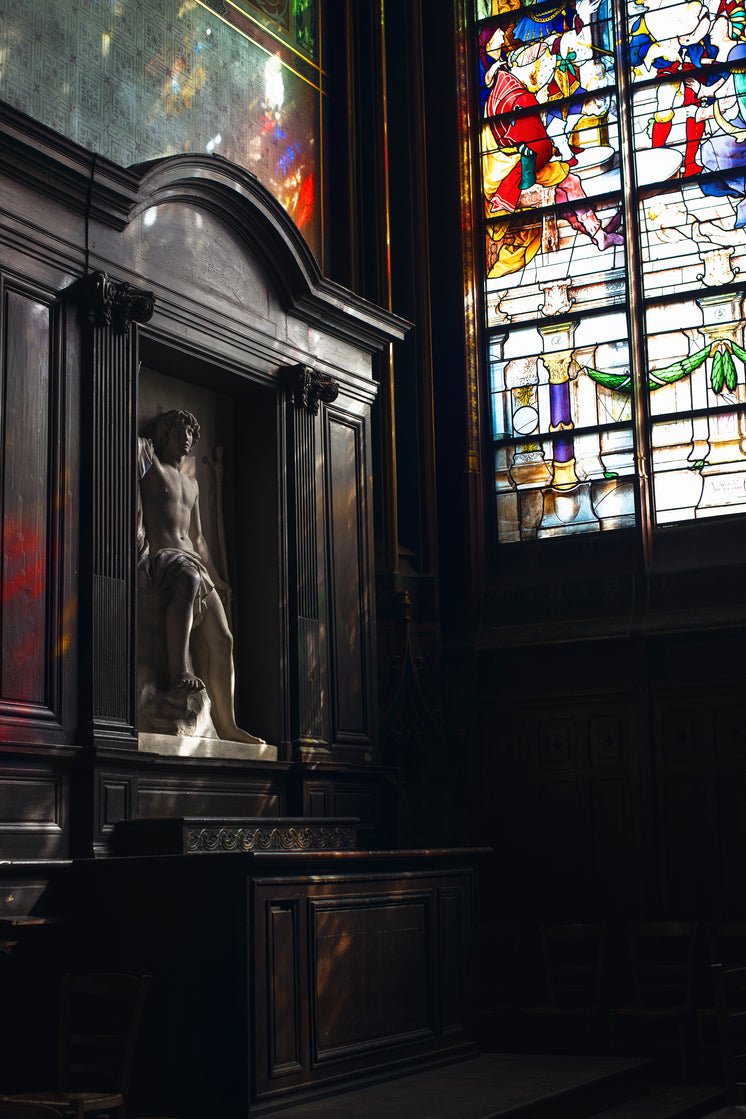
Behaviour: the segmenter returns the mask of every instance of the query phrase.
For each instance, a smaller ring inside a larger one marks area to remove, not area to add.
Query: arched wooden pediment
[[[373,352],[392,340],[403,338],[409,327],[405,321],[379,308],[325,277],[302,234],[282,206],[254,175],[219,156],[182,154],[144,163],[129,169],[139,178],[137,198],[129,213],[130,222],[150,209],[169,203],[180,203],[195,209],[208,211],[229,227],[263,269],[286,311],[327,331],[349,337]]]

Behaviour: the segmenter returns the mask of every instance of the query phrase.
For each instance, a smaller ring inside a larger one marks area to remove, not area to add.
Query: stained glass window
[[[219,154],[252,172],[282,202],[323,264],[323,154],[328,93],[323,54],[323,0],[99,0],[0,0],[0,98],[78,143],[124,166],[183,152]]]
[[[746,7],[743,0],[572,0],[519,5],[510,0],[474,0],[474,56],[479,94],[479,177],[484,233],[483,300],[491,401],[499,540],[512,542],[632,527],[646,507],[657,526],[746,512],[746,345],[743,308],[746,273]]]

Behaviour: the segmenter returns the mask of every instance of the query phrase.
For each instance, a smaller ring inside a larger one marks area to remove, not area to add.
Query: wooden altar
[[[474,851],[362,851],[351,848],[355,831],[350,821],[190,820],[146,821],[141,836],[134,825],[124,845],[182,852],[79,862],[65,892],[84,919],[70,924],[69,953],[87,967],[117,966],[153,976],[143,1035],[137,1054],[130,1111],[156,1110],[190,1119],[255,1115],[364,1083],[474,1054]]]

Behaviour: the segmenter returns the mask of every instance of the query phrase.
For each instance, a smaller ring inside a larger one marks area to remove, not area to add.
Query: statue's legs
[[[181,686],[193,691],[204,687],[203,681],[194,675],[189,669],[189,642],[193,626],[195,598],[200,584],[199,573],[181,570],[171,583],[172,596],[165,613],[166,635],[169,675],[172,687]]]
[[[205,683],[211,702],[211,715],[220,739],[260,744],[265,741],[240,729],[236,724],[234,705],[235,693],[233,651],[233,640],[222,603],[217,591],[213,589],[205,600],[205,614],[200,624],[194,629],[192,637],[199,659],[199,666],[205,677]]]

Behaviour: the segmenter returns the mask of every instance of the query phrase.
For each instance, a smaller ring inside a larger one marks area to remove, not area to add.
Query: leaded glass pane
[[[606,0],[581,0],[579,4],[533,6],[481,24],[478,30],[478,60],[482,122],[480,129],[480,167],[486,231],[486,301],[488,325],[493,326],[532,318],[566,313],[574,304],[577,310],[607,305],[624,299],[623,229],[619,196],[619,139],[609,18]]]
[[[633,524],[636,459],[646,460],[658,525],[746,511],[746,345],[742,292],[733,288],[746,273],[746,11],[740,2],[707,6],[699,0],[629,2],[626,25],[632,96],[620,107],[616,81],[611,4],[590,0],[507,9],[502,0],[483,0],[475,5],[480,94],[480,183],[485,222],[485,315],[488,330],[500,540],[512,541],[623,527]],[[647,394],[648,427],[635,432],[632,403],[636,381]],[[639,323],[630,323],[628,282],[641,285]],[[623,182],[625,137],[631,141],[632,181]],[[633,208],[624,220],[625,198]]]
[[[492,403],[496,448],[496,482],[501,540],[506,541],[602,531],[634,523],[634,464],[629,393],[616,391],[617,384],[630,381],[625,315],[611,314],[542,325],[493,336],[490,348]]]
[[[746,350],[744,346],[743,293],[720,291],[690,300],[651,307],[647,314],[652,454],[654,486],[658,519],[661,523],[746,510]]]
[[[644,293],[649,299],[680,294],[683,290],[714,289],[724,284],[733,284],[739,272],[746,272],[746,229],[737,228],[737,208],[732,198],[705,195],[697,182],[678,181],[671,189],[642,199],[639,206]]]

